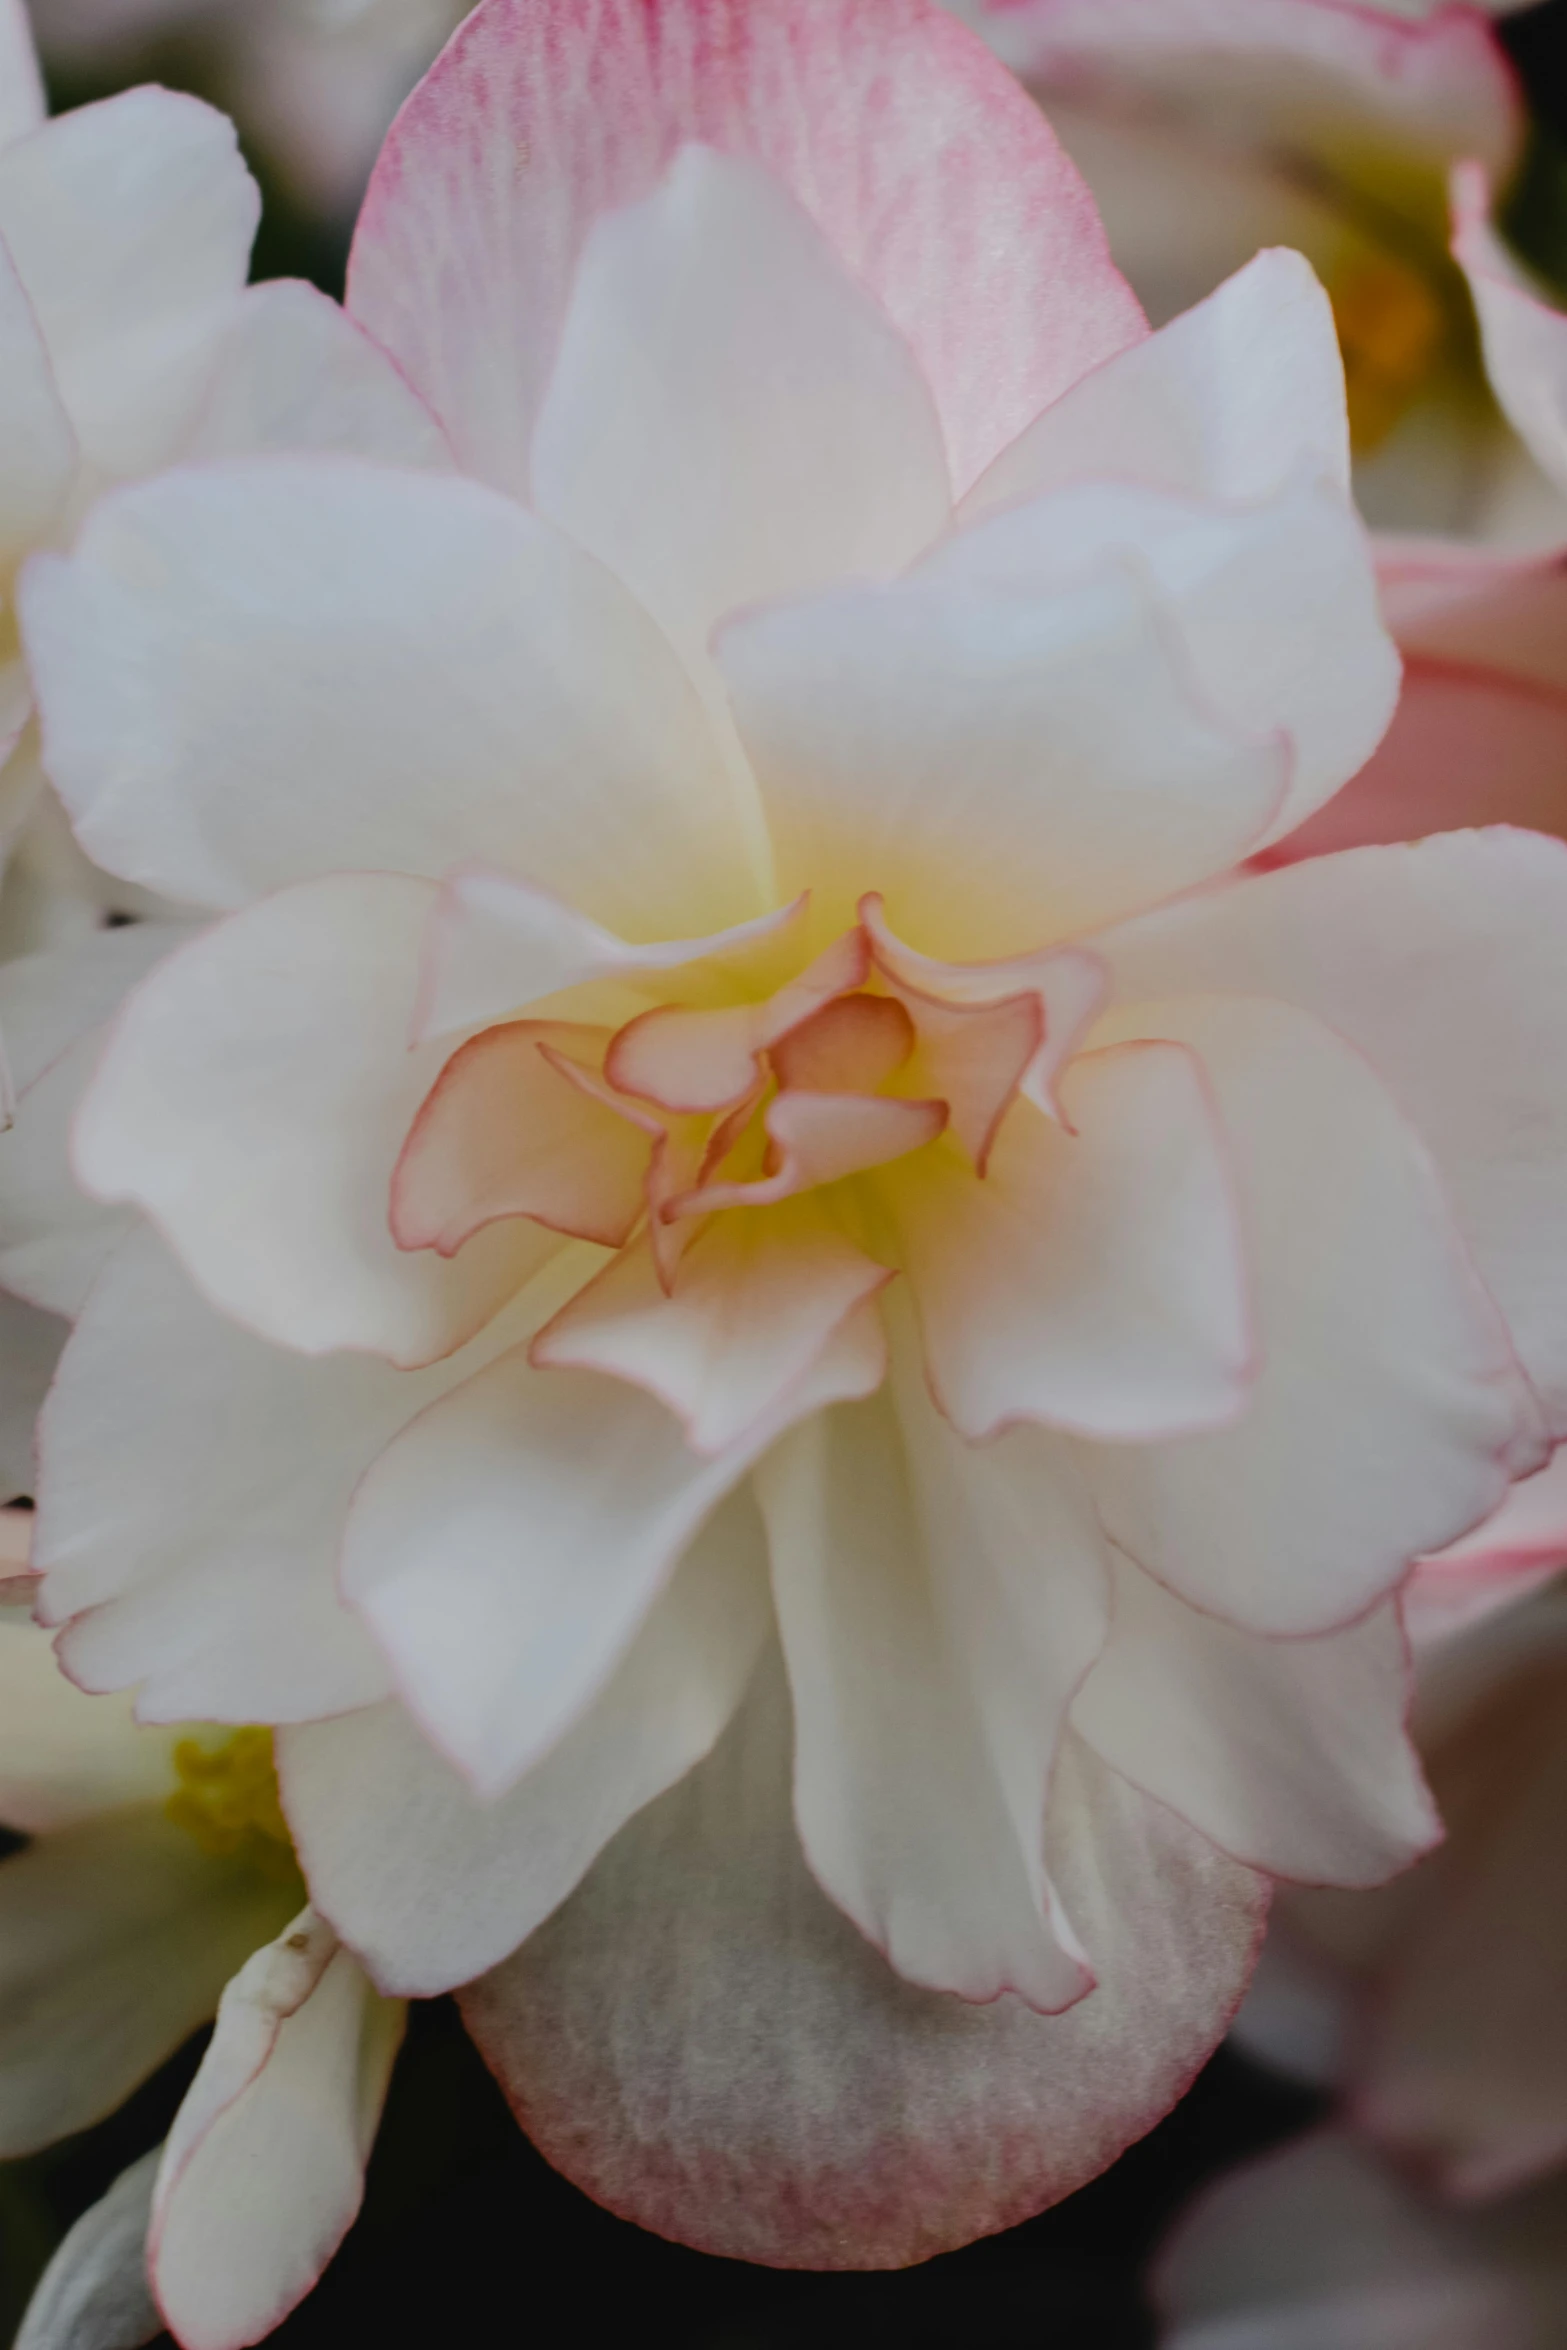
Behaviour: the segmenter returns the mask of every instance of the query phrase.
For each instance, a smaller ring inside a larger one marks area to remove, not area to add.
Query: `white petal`
[[[1262,252],[1209,296],[1147,340],[1106,361],[1050,407],[996,460],[963,501],[962,520],[1078,482],[1121,480],[1180,495],[1240,501],[1274,495],[1305,462],[1349,489],[1349,453],[1343,370],[1329,301],[1310,264],[1298,252],[1277,248]]]
[[[788,1698],[771,1672],[712,1757],[623,1830],[574,1897],[500,1969],[461,1995],[466,2020],[529,2132],[549,2160],[626,2218],[709,2252],[795,2268],[900,2267],[1021,2220],[1090,2178],[1178,2096],[1219,2031],[1248,1968],[1261,1914],[1261,1886],[1073,1747],[1060,1772],[1052,1867],[1101,1980],[1063,2016],[1039,2016],[1011,1996],[980,2007],[901,1982],[809,1879],[789,1817]]]
[[[97,1199],[133,1203],[153,1220],[212,1303],[273,1342],[316,1355],[340,1348],[375,1351],[403,1365],[431,1362],[472,1336],[559,1244],[555,1236],[516,1220],[481,1231],[452,1259],[397,1248],[388,1223],[392,1175],[410,1127],[445,1058],[440,1046],[409,1047],[426,928],[437,894],[433,884],[385,874],[343,874],[283,891],[200,934],[138,990],[121,1013],[75,1123],[76,1177]]]
[[[1453,174],[1454,254],[1465,272],[1479,318],[1488,377],[1507,416],[1544,473],[1560,489],[1567,491],[1567,315],[1535,293],[1489,223],[1489,190],[1482,165],[1460,164]]]
[[[15,2350],[139,2350],[165,2330],[148,2285],[145,2248],[154,2179],[163,2148],[155,2147],[119,2175],[106,2194],[75,2222],[56,2250],[35,2289],[15,2340]]]
[[[932,1152],[879,1176],[918,1311],[933,1390],[956,1429],[975,1442],[1024,1419],[1096,1437],[1146,1439],[1231,1423],[1245,1407],[1257,1369],[1239,1200],[1222,1125],[1198,1060],[1178,1049],[1146,1047],[1079,1055],[1061,1085],[1064,1128],[1025,1098],[1006,1116],[982,1179],[949,1152]]]
[[[256,1953],[223,1992],[211,2043],[170,2131],[156,2183],[147,2262],[158,2304],[184,2350],[238,2350],[270,2333],[318,2280],[360,2207],[364,2172],[405,2021],[402,2005],[382,1999],[324,1921],[308,1909],[268,1947]]]
[[[1433,1152],[1467,1240],[1559,1435],[1567,1432],[1567,884],[1567,848],[1530,834],[1498,830],[1315,859],[1150,919],[1106,943],[1123,998],[1204,989],[1276,995],[1312,1011],[1366,1055]]]
[[[698,934],[752,913],[733,799],[696,697],[666,640],[618,583],[547,524],[477,483],[324,456],[276,455],[178,471],[100,501],[70,558],[40,558],[23,586],[23,621],[44,723],[47,761],[90,854],[107,868],[191,902],[234,907],[269,889],[346,866],[435,876],[468,859],[512,869],[633,936]]]
[[[61,400],[47,346],[28,296],[7,250],[0,243],[0,563],[8,570],[53,523],[69,489],[77,458],[76,438]]]
[[[584,249],[533,445],[530,471],[537,506],[617,573],[662,624],[690,663],[702,663],[713,624],[735,606],[822,587],[843,576],[892,577],[937,537],[948,521],[949,489],[939,422],[911,353],[873,300],[856,285],[796,200],[755,167],[688,145],[656,195],[597,222]]]
[[[962,960],[1023,952],[1167,896],[1236,863],[1268,829],[1285,791],[1280,747],[1238,735],[1195,700],[1185,660],[1138,575],[1108,559],[1074,584],[1052,582],[1040,593],[947,580],[934,564],[892,588],[854,587],[743,617],[722,629],[716,652],[746,747],[760,779],[784,892],[810,888],[827,919],[849,918],[862,891],[879,891],[894,929],[926,953]]]
[[[137,1726],[125,1699],[87,1695],[64,1676],[45,1630],[32,1623],[0,1618],[0,1823],[29,1835],[47,1834],[129,1803],[157,1801],[173,1791],[172,1734]]]
[[[1105,1761],[1237,1858],[1277,1876],[1348,1885],[1379,1883],[1435,1842],[1440,1826],[1403,1727],[1411,1679],[1396,1607],[1380,1607],[1351,1628],[1317,1639],[1263,1640],[1193,1610],[1122,1557],[1116,1564],[1114,1615],[1108,1644],[1073,1706],[1072,1723]]]
[[[35,128],[44,119],[47,109],[26,0],[0,0],[0,147]]]
[[[555,1909],[626,1820],[698,1762],[724,1729],[748,1681],[769,1622],[765,1547],[754,1505],[743,1488],[719,1506],[650,1613],[607,1688],[552,1749],[509,1793],[485,1802],[422,1736],[397,1701],[281,1732],[277,1760],[283,1798],[314,1898],[389,1991],[429,1996],[470,1980],[506,1956]]]
[[[1506,1335],[1467,1258],[1420,1140],[1360,1057],[1309,1015],[1260,999],[1187,997],[1132,1008],[1107,1020],[1096,1035],[1154,1034],[1188,1043],[1204,1063],[1228,1131],[1249,1239],[1262,1366],[1246,1414],[1236,1426],[1170,1443],[1095,1448],[1094,1477],[1108,1532],[1147,1569],[1189,1601],[1260,1633],[1317,1633],[1347,1623],[1392,1589],[1415,1555],[1466,1529],[1499,1500],[1532,1423]]]
[[[592,1372],[536,1369],[518,1348],[420,1416],[382,1456],[359,1488],[345,1535],[340,1586],[391,1658],[402,1694],[424,1729],[484,1795],[500,1795],[550,1750],[607,1684],[701,1522],[782,1427],[838,1396],[868,1393],[882,1377],[886,1353],[872,1308],[851,1318],[764,1421],[715,1458],[692,1453],[673,1414],[639,1390]]]
[[[215,1859],[153,1808],[134,1807],[59,1831],[0,1863],[0,2152],[9,2157],[33,2150],[101,2120],[212,2014],[224,1981],[258,1943],[272,1935],[297,1902],[298,1892],[269,1882],[245,1862]]]
[[[48,344],[62,398],[86,456],[111,474],[131,474],[170,461],[200,397],[216,340],[243,285],[260,203],[227,118],[189,96],[148,86],[67,113],[0,151],[0,226]]]

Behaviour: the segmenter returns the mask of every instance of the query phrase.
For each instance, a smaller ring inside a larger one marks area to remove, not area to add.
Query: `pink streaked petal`
[[[863,932],[854,927],[828,946],[801,975],[760,1005],[702,1008],[662,1005],[632,1020],[614,1036],[605,1060],[605,1074],[612,1086],[680,1113],[726,1110],[755,1088],[760,1074],[759,1056],[839,996],[860,986],[869,972],[870,955]]]
[[[623,2217],[711,2253],[807,2270],[905,2266],[1022,2220],[1090,2179],[1176,2101],[1222,2031],[1250,1969],[1267,1891],[1068,1739],[1051,1806],[1047,1861],[1099,1978],[1096,1991],[1059,2016],[1038,2015],[1014,1997],[974,2006],[902,1981],[810,1879],[791,1823],[789,1702],[777,1670],[763,1673],[727,1738],[690,1777],[628,1824],[576,1893],[508,1962],[460,1995],[466,2020],[524,2127],[554,2165]]]
[[[782,1428],[837,1397],[872,1392],[885,1372],[885,1345],[873,1308],[853,1313],[769,1415],[739,1444],[707,1460],[692,1452],[673,1413],[633,1385],[590,1372],[534,1368],[524,1347],[507,1354],[411,1423],[365,1477],[349,1515],[339,1573],[344,1594],[383,1643],[410,1711],[481,1795],[500,1796],[547,1753],[605,1688],[702,1522]]]
[[[587,13],[560,0],[493,0],[461,29],[394,125],[371,183],[351,260],[349,306],[394,355],[451,432],[463,464],[513,491],[525,491],[532,427],[548,383],[581,249],[596,219],[648,196],[681,146],[697,141],[771,171],[804,205],[846,266],[887,309],[933,391],[960,489],[1047,403],[1096,363],[1144,332],[1140,311],[1112,264],[1090,197],[1031,102],[974,37],[925,0],[814,0],[759,8],[743,0],[611,0]]]
[[[1489,186],[1484,166],[1471,161],[1458,164],[1452,175],[1453,255],[1466,274],[1479,318],[1488,376],[1499,402],[1541,469],[1559,489],[1567,490],[1567,314],[1538,297],[1491,227]]]
[[[853,1246],[811,1202],[793,1208],[715,1217],[684,1250],[667,1294],[647,1240],[622,1253],[537,1336],[530,1351],[535,1365],[595,1370],[641,1386],[679,1415],[692,1450],[712,1456],[741,1441],[809,1369],[846,1319],[892,1278],[890,1271]]]
[[[1175,1047],[1093,1052],[1075,1061],[1061,1089],[1069,1130],[1053,1125],[1032,1102],[1019,1102],[1003,1126],[983,1180],[946,1152],[879,1180],[897,1231],[920,1321],[933,1392],[956,1429],[975,1442],[1026,1419],[1107,1439],[1149,1438],[1227,1425],[1243,1410],[1256,1372],[1238,1204],[1222,1127],[1196,1057]]]
[[[1514,1606],[1567,1565],[1567,1447],[1559,1447],[1546,1467],[1514,1484],[1493,1514],[1455,1544],[1418,1560],[1401,1596],[1410,1636],[1419,1648],[1475,1626],[1497,1610]]]
[[[754,1180],[708,1182],[669,1201],[663,1212],[670,1221],[726,1208],[761,1207],[788,1200],[799,1193],[899,1159],[936,1139],[947,1125],[947,1104],[934,1100],[911,1100],[885,1095],[789,1092],[777,1095],[764,1113],[770,1171]]]
[[[559,1062],[601,1063],[609,1032],[570,1023],[517,1022],[486,1029],[455,1052],[421,1107],[394,1170],[391,1191],[391,1233],[401,1249],[433,1248],[448,1258],[485,1225],[503,1218],[526,1216],[555,1231],[619,1249],[642,1213],[649,1145],[646,1135],[613,1108],[569,1080]]]
[[[473,865],[448,876],[431,918],[415,1032],[420,1040],[495,1021],[565,990],[599,981],[648,982],[662,1000],[723,1004],[756,988],[781,984],[792,937],[805,919],[806,898],[707,937],[639,944],[614,935],[528,880],[491,868]]]

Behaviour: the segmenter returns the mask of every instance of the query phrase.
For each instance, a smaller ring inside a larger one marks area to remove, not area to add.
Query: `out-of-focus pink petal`
[[[1028,1419],[1087,1435],[1145,1440],[1229,1422],[1244,1408],[1256,1370],[1239,1212],[1223,1136],[1196,1060],[1175,1046],[1144,1046],[1082,1056],[1060,1088],[1066,1131],[1028,1100],[1018,1102],[1001,1128],[983,1179],[945,1150],[881,1178],[917,1309],[933,1391],[955,1427],[973,1442]]]
[[[925,0],[608,0],[586,14],[562,0],[493,0],[461,29],[394,125],[371,183],[351,259],[349,301],[448,425],[464,464],[505,487],[525,491],[533,422],[548,383],[578,258],[596,219],[649,195],[682,145],[695,141],[761,165],[792,191],[907,340],[935,398],[960,490],[1051,398],[1144,330],[1139,309],[1111,263],[1091,200],[1031,102],[974,37]]]

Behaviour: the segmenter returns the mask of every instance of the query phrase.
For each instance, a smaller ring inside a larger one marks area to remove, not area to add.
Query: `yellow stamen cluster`
[[[271,1730],[247,1725],[212,1746],[193,1736],[180,1740],[172,1756],[178,1783],[165,1805],[166,1817],[193,1837],[203,1851],[215,1857],[241,1857],[278,1880],[298,1875],[291,1835],[280,1804]]]
[[[1442,357],[1449,327],[1439,292],[1412,263],[1384,251],[1360,251],[1329,274],[1329,290],[1345,366],[1352,446],[1359,455],[1369,453],[1390,433],[1429,380]]]

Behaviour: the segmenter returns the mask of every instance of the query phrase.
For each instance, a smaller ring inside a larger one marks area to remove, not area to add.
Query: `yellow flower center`
[[[238,1729],[214,1746],[195,1736],[182,1739],[175,1747],[173,1761],[178,1784],[164,1805],[167,1818],[194,1838],[201,1850],[217,1858],[242,1857],[279,1882],[298,1874],[291,1836],[280,1805],[271,1730],[248,1725]]]
[[[1448,317],[1439,293],[1415,265],[1388,252],[1361,249],[1330,273],[1328,285],[1345,367],[1352,446],[1358,455],[1369,453],[1389,435],[1436,370],[1448,338]]]

